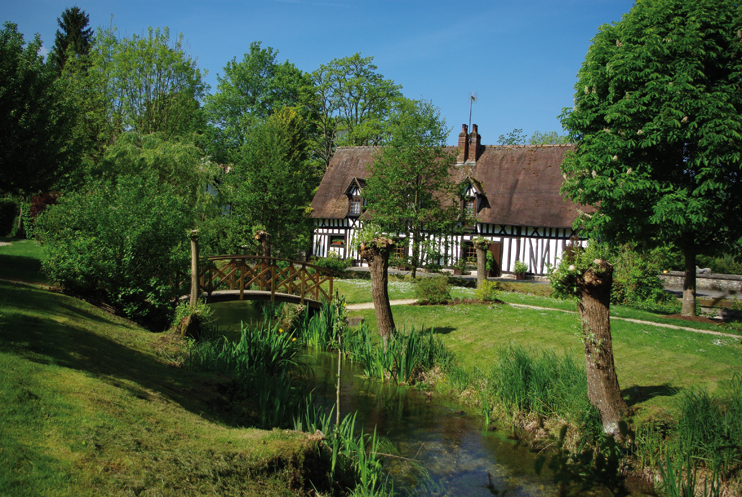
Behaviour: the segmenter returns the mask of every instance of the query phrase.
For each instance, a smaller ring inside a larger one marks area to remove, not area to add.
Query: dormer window
[[[463,186],[462,204],[464,215],[467,220],[474,220],[479,211],[484,197],[483,190],[478,182],[472,178],[467,178]]]
[[[363,199],[359,196],[354,196],[350,198],[350,201],[348,215],[351,216],[359,216],[362,212]]]
[[[473,219],[476,214],[476,196],[467,196],[464,200],[464,208],[465,214],[467,219]]]
[[[365,181],[360,178],[353,178],[346,189],[345,194],[348,198],[348,211],[347,215],[350,217],[357,217],[361,215],[363,211],[364,201],[362,197],[362,189],[365,185]]]

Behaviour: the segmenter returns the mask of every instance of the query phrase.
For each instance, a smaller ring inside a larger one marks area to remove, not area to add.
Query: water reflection
[[[525,448],[495,434],[483,434],[481,418],[442,398],[430,397],[411,388],[399,387],[361,378],[361,370],[344,361],[341,377],[341,415],[356,412],[358,421],[366,432],[372,432],[375,425],[377,433],[391,440],[398,456],[417,460],[430,474],[430,482],[422,489],[417,486],[417,492],[428,495],[460,495],[485,496],[505,490],[509,496],[555,495],[556,491],[548,481],[535,475],[533,471],[533,455]],[[306,357],[314,371],[315,399],[329,409],[336,401],[337,356],[333,354],[320,354]],[[401,459],[389,458],[384,462],[395,477],[395,488],[409,495],[419,481],[414,474],[406,475],[408,467]],[[408,487],[405,491],[400,485]]]
[[[528,450],[495,433],[482,434],[482,418],[464,410],[458,405],[441,397],[427,395],[412,388],[396,386],[362,378],[360,369],[345,360],[341,376],[341,416],[356,412],[358,422],[368,434],[376,428],[378,434],[387,438],[393,446],[393,453],[400,458],[385,458],[385,465],[393,476],[397,493],[404,495],[418,494],[440,496],[488,496],[505,492],[510,496],[530,496],[557,495],[556,490],[547,479],[537,477],[533,470],[534,457]],[[315,399],[328,411],[336,402],[337,354],[323,353],[304,357],[313,370],[312,386]],[[239,321],[262,322],[262,314],[259,307],[246,302],[213,303],[220,329],[239,330]],[[425,482],[401,458],[414,459],[427,471],[429,478]]]

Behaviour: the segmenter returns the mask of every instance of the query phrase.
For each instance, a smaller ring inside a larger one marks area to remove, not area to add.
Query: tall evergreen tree
[[[93,38],[93,29],[89,28],[89,16],[82,10],[76,6],[65,10],[57,21],[62,31],[58,30],[56,32],[55,42],[49,56],[49,60],[56,68],[60,75],[66,63],[70,50],[78,55],[87,55]]]

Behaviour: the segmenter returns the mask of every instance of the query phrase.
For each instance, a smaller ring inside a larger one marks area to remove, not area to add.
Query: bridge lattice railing
[[[242,255],[224,255],[210,257],[199,262],[199,294],[206,293],[210,298],[214,291],[223,290],[239,290],[239,300],[244,300],[244,292],[250,290],[258,290],[270,293],[273,301],[276,293],[284,293],[299,296],[303,305],[305,298],[317,301],[328,300],[332,294],[334,273],[330,270],[304,262],[262,256]],[[322,286],[325,282],[329,283],[327,292]]]

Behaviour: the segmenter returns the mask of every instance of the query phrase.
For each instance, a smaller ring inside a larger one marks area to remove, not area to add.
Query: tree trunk
[[[369,244],[362,244],[360,248],[360,254],[362,258],[368,261],[371,278],[372,288],[372,296],[379,332],[382,338],[385,348],[388,340],[394,332],[395,328],[388,293],[388,264],[389,254],[394,243],[392,240],[385,238],[378,238]]]
[[[696,316],[696,254],[695,247],[685,247],[683,251],[684,253],[684,261],[685,265],[683,291],[683,295],[681,316]]]
[[[413,231],[412,236],[412,254],[410,262],[411,264],[411,276],[413,279],[416,278],[416,272],[420,261],[419,254],[419,243],[420,231]]]
[[[190,303],[191,309],[195,309],[199,295],[199,267],[198,263],[199,257],[199,250],[197,230],[193,230],[190,235],[191,243],[191,280]]]
[[[271,253],[270,236],[268,232],[263,230],[259,230],[254,234],[254,239],[259,241],[261,245],[262,256],[267,257],[271,257]]]
[[[581,299],[579,305],[585,350],[589,400],[600,412],[604,433],[618,434],[618,424],[628,409],[622,397],[615,369],[612,347],[609,310],[613,267],[604,260],[594,260],[595,268],[591,267],[578,282]]]
[[[477,246],[476,248],[475,246],[477,258],[477,288],[482,288],[484,281],[486,281],[486,250],[483,249]]]

